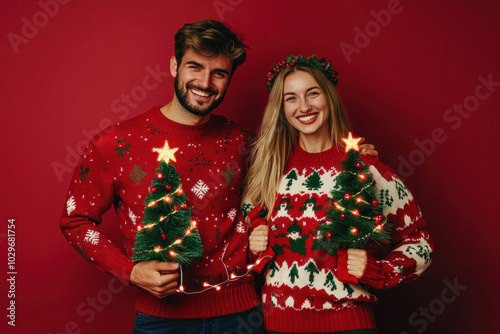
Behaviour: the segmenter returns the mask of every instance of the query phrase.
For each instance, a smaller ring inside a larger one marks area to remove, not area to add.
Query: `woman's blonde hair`
[[[299,132],[290,125],[285,116],[283,106],[284,96],[284,81],[289,74],[298,71],[308,72],[313,76],[327,100],[330,109],[329,119],[330,137],[334,145],[344,147],[341,138],[345,138],[350,129],[350,124],[339,96],[333,85],[320,70],[305,66],[290,66],[283,69],[276,78],[270,93],[269,99],[257,134],[257,138],[250,156],[250,164],[242,197],[244,202],[250,203],[254,206],[263,206],[267,208],[269,218],[274,206],[276,193],[285,168],[299,137]]]

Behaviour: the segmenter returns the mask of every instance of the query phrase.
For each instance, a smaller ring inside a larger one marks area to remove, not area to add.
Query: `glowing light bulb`
[[[151,201],[148,205],[148,207],[151,207],[156,206],[157,202],[155,201]]]
[[[168,196],[165,196],[164,200],[168,205],[172,200],[172,199],[170,195],[166,195]]]
[[[175,192],[176,192],[176,194],[180,195],[184,192],[183,191],[182,187],[179,187]]]
[[[162,250],[161,246],[156,246],[158,247],[155,247],[154,251],[158,253],[159,252]]]
[[[357,196],[356,198],[356,202],[359,203],[363,202],[363,200],[361,196]]]
[[[169,254],[171,257],[175,257],[177,253],[175,251],[171,250],[170,252],[169,250]]]
[[[233,273],[231,273],[230,277],[231,279],[235,279],[237,276]]]
[[[366,175],[364,174],[359,174],[358,177],[360,180],[364,182],[366,179]]]
[[[181,238],[177,238],[174,242],[173,244],[178,245],[176,244],[181,244],[182,243],[182,239]]]
[[[191,228],[196,228],[197,224],[197,221],[196,220],[192,220],[191,223]]]
[[[216,287],[217,292],[218,291],[222,288],[218,285]]]
[[[139,231],[143,230],[143,227],[142,226],[138,226],[137,229]]]
[[[148,223],[145,227],[149,229],[152,229],[154,226],[154,224],[150,223]]]
[[[256,264],[257,266],[261,261],[261,259],[257,259]]]
[[[209,283],[205,282],[203,284],[204,287],[208,287],[211,285]]]
[[[183,292],[184,290],[184,288],[181,284],[179,287],[179,290]]]
[[[252,264],[250,265],[249,266],[248,264],[247,269],[250,270],[256,266]]]
[[[351,233],[354,235],[356,235],[358,233],[358,229],[354,227],[351,229]]]

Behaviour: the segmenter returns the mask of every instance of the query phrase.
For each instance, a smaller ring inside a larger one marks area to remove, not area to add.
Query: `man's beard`
[[[207,90],[188,84],[185,86],[185,90],[183,91],[179,84],[178,75],[174,81],[174,88],[176,96],[181,105],[188,111],[193,114],[199,116],[203,116],[207,115],[212,112],[215,108],[219,106],[223,100],[225,95],[225,91],[219,98],[215,98],[209,105],[203,108],[202,106],[207,103],[201,102],[195,105],[194,105],[188,101],[188,95],[191,88],[214,95],[218,95],[216,91],[209,89]]]

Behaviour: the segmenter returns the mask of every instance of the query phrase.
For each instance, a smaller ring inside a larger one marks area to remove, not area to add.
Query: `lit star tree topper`
[[[358,143],[361,138],[353,138],[350,132],[347,138],[342,139],[346,144],[347,158],[340,163],[342,171],[336,176],[336,185],[331,192],[331,204],[325,215],[330,219],[317,226],[317,234],[318,246],[330,254],[335,255],[339,249],[362,248],[371,242],[388,242],[390,238],[390,225],[382,213],[383,208],[377,199],[378,193],[371,173],[368,167],[358,155],[359,148]]]
[[[179,174],[171,161],[176,161],[174,154],[179,148],[171,149],[166,140],[163,148],[153,148],[153,152],[159,153],[159,165],[155,172],[155,176],[151,183],[145,202],[145,208],[142,221],[138,226],[132,260],[136,262],[154,260],[184,264],[190,263],[192,259],[202,256],[203,247],[199,233],[196,227],[197,222],[192,219],[190,206],[187,201],[187,197],[184,192]]]

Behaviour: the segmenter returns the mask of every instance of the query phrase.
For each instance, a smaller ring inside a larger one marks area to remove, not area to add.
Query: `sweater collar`
[[[159,106],[151,109],[148,116],[152,123],[161,128],[166,130],[170,133],[174,133],[185,136],[203,136],[212,133],[218,122],[217,120],[221,118],[221,116],[214,115],[212,114],[210,118],[206,123],[199,125],[187,125],[175,122],[171,120],[161,113]]]
[[[293,154],[299,161],[320,162],[325,162],[330,161],[335,158],[336,160],[345,158],[345,154],[341,148],[336,146],[331,146],[333,147],[328,150],[316,153],[311,153],[306,151],[301,147],[299,143],[297,143]]]

